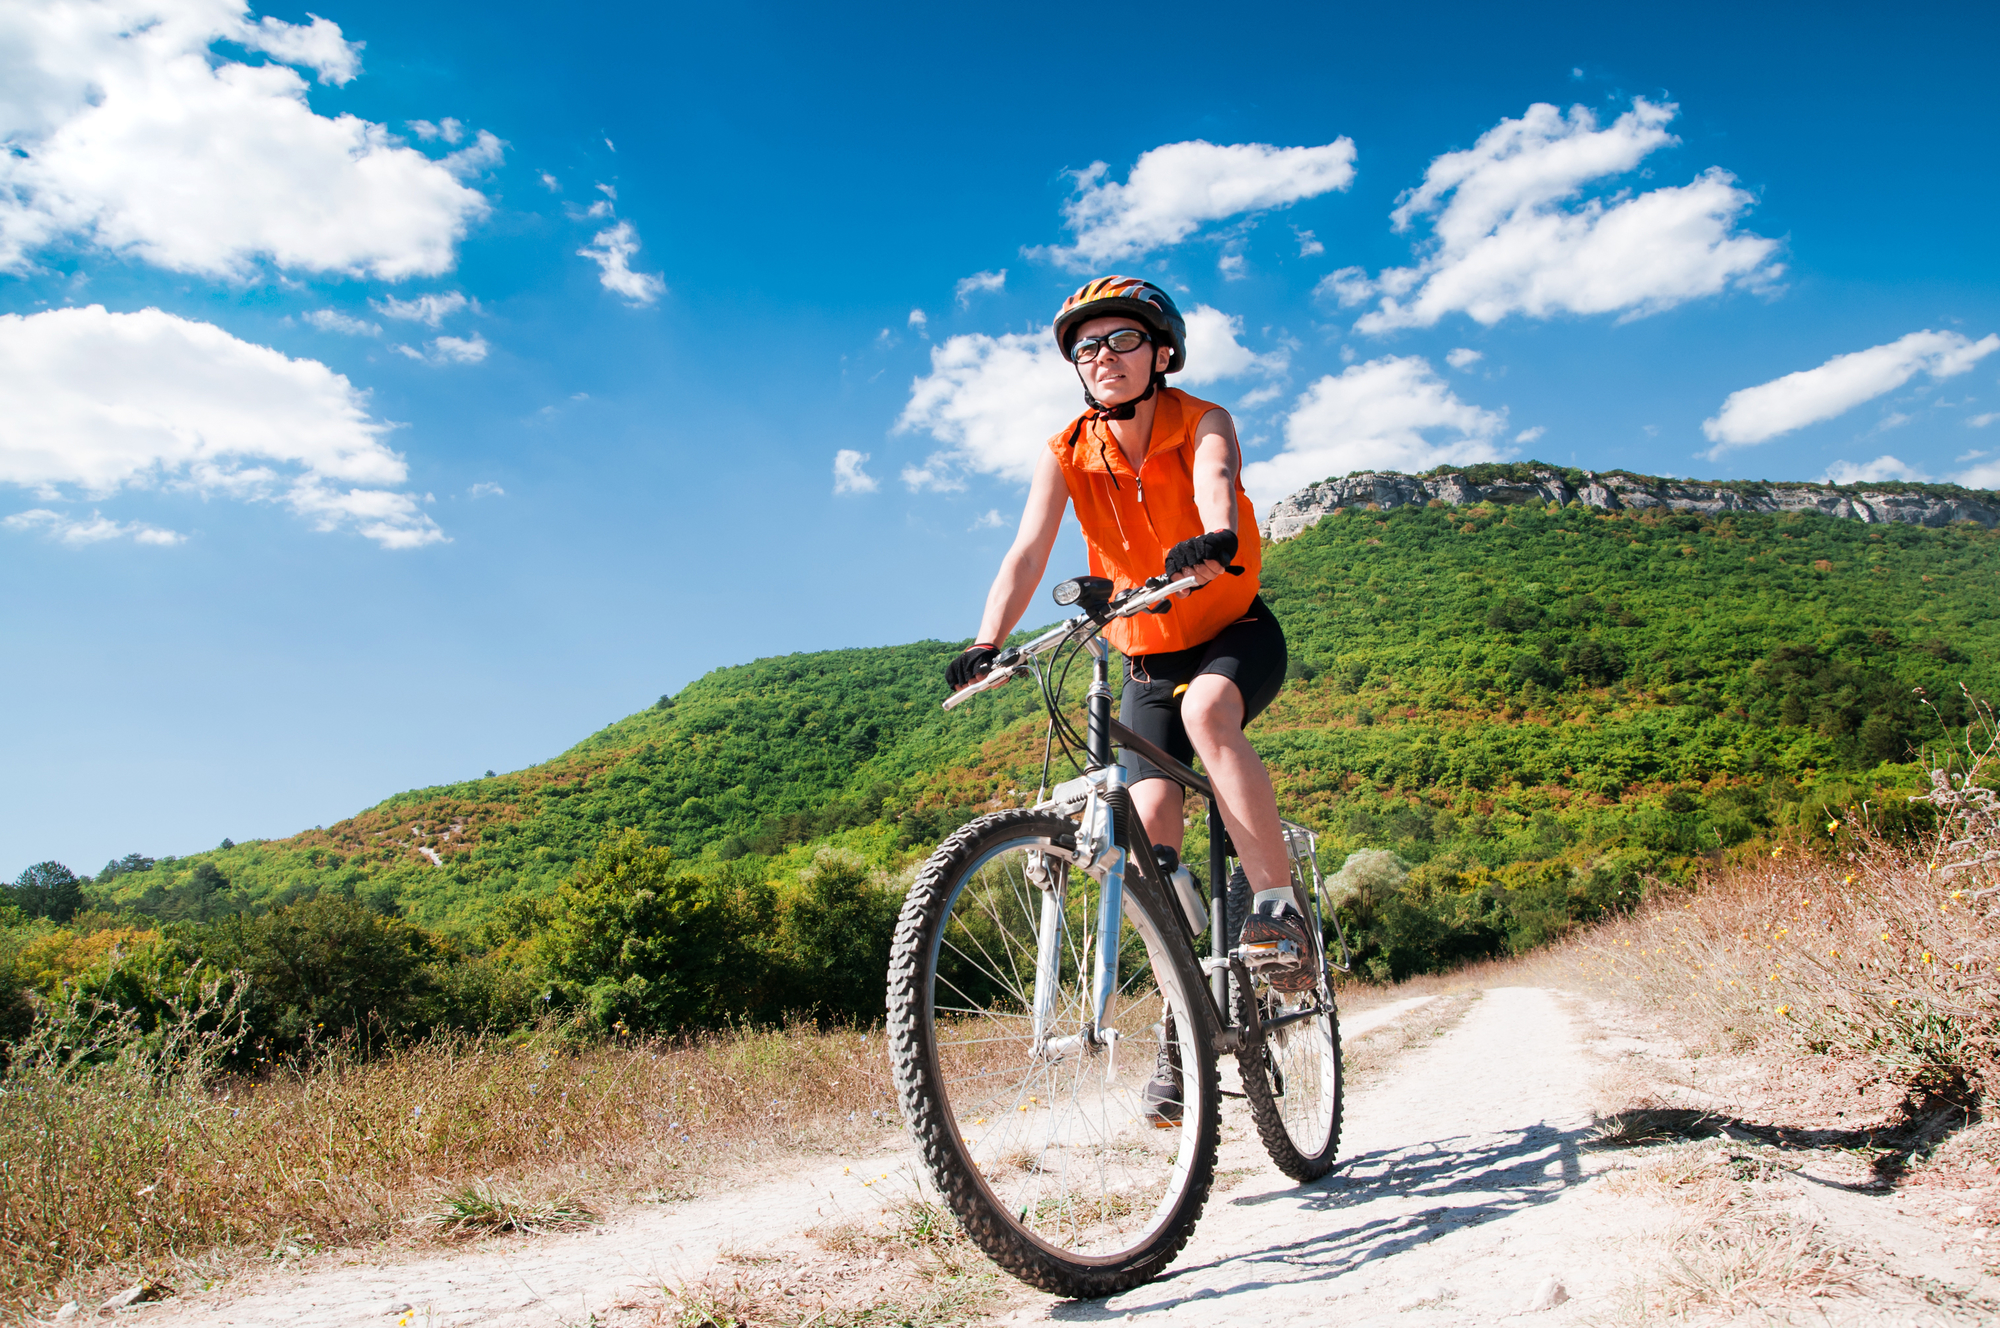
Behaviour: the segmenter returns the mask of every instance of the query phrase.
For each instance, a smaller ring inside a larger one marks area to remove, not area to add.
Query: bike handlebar
[[[1000,685],[1027,669],[1029,660],[1054,649],[1068,641],[1077,633],[1119,619],[1150,611],[1165,611],[1156,607],[1175,596],[1197,588],[1201,583],[1192,576],[1171,580],[1164,573],[1115,597],[1100,618],[1087,613],[1072,617],[1038,637],[1017,647],[1008,647],[1000,652],[988,673],[947,697],[942,706],[948,711],[979,693]],[[1231,564],[1226,570],[1231,575],[1241,575],[1244,568]]]

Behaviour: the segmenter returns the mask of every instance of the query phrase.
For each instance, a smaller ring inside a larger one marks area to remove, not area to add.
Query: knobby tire
[[[1016,1006],[1025,998],[1018,976],[979,1000],[970,996],[977,956],[997,975],[1009,968],[992,957],[1021,940],[1006,929],[1039,905],[1032,889],[1015,905],[991,882],[1009,863],[1033,864],[1030,847],[1068,874],[1077,912],[1094,918],[1095,895],[1071,864],[1076,823],[1052,814],[1015,809],[978,818],[949,837],[924,865],[899,916],[888,976],[888,1029],[894,1076],[903,1110],[933,1182],[969,1237],[1004,1270],[1039,1289],[1074,1298],[1102,1298],[1160,1274],[1187,1242],[1211,1189],[1220,1132],[1214,1014],[1175,907],[1134,871],[1126,874],[1119,997],[1106,1023],[1121,1029],[1114,1065],[1077,1056],[1046,1067],[1030,1055]],[[1165,1029],[1174,1029],[1186,1101],[1182,1122],[1170,1130],[1133,1129],[1131,1104],[1152,1072]],[[982,1041],[992,1069],[972,1058],[972,1043]],[[1126,932],[1141,946],[1127,972]],[[1087,973],[1087,947],[1065,971]],[[1151,1189],[1121,1178],[1163,1176]],[[989,890],[996,906],[973,912]],[[1049,1098],[1024,1094],[1039,1083]]]
[[[1312,996],[1326,1012],[1271,1033],[1246,1035],[1236,1053],[1245,1101],[1269,1157],[1282,1173],[1301,1184],[1324,1177],[1336,1164],[1344,1101],[1344,1081],[1337,1014],[1322,958],[1321,982]],[[1247,1031],[1258,1027],[1261,1014],[1283,1014],[1283,1008],[1255,994],[1254,985],[1231,981],[1237,1026]],[[1294,1069],[1281,1095],[1274,1067]],[[1331,1098],[1327,1120],[1319,1118]],[[1309,1057],[1314,1064],[1310,1070],[1303,1062]]]

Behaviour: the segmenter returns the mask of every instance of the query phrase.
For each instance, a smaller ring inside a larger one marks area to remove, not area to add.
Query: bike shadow
[[[1456,1231],[1473,1229],[1553,1201],[1585,1179],[1579,1155],[1590,1128],[1561,1129],[1541,1123],[1475,1137],[1460,1136],[1355,1155],[1317,1183],[1226,1200],[1228,1206],[1249,1209],[1283,1201],[1299,1211],[1298,1225],[1317,1227],[1314,1217],[1336,1218],[1384,1201],[1402,1201],[1395,1211],[1366,1216],[1353,1223],[1330,1222],[1327,1229],[1241,1252],[1179,1264],[1154,1282],[1120,1294],[1115,1311],[1103,1300],[1061,1302],[1050,1309],[1050,1318],[1068,1322],[1097,1322],[1162,1309],[1195,1298],[1228,1297],[1280,1284],[1291,1286],[1332,1281]],[[1243,1273],[1226,1290],[1207,1284],[1189,1293],[1178,1288],[1225,1264]],[[1471,1202],[1447,1201],[1470,1193],[1481,1197]],[[1271,1269],[1273,1276],[1257,1277],[1259,1267]],[[1431,1198],[1441,1202],[1412,1208]]]

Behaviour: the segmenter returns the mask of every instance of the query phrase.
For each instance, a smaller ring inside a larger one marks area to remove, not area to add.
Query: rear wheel
[[[1086,1041],[1100,883],[1074,866],[1074,822],[1044,813],[1012,810],[981,818],[952,835],[924,866],[899,917],[889,973],[889,1027],[895,1076],[905,1112],[939,1192],[972,1238],[1004,1269],[1032,1285],[1073,1298],[1104,1296],[1155,1277],[1184,1245],[1207,1198],[1214,1170],[1219,1125],[1212,1010],[1174,908],[1135,873],[1126,876],[1117,945],[1120,979],[1103,1024],[1115,1037],[1093,1045]],[[1149,1117],[1143,1093],[1159,1068],[1176,1061],[1181,1085],[1179,1118],[1163,1128]],[[1033,1036],[1038,944],[1045,919],[1055,947],[1043,1039]]]
[[[1236,1020],[1243,1029],[1296,1017],[1260,1036],[1246,1037],[1236,1055],[1247,1105],[1269,1156],[1280,1171],[1298,1182],[1316,1180],[1334,1169],[1342,1115],[1342,1071],[1337,1015],[1323,962],[1320,981],[1314,990],[1290,993],[1266,989],[1253,996],[1237,987]]]

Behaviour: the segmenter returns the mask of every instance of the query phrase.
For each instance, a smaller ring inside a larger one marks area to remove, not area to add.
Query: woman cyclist
[[[1017,536],[991,588],[976,643],[950,662],[946,677],[954,691],[985,674],[1040,584],[1067,504],[1074,504],[1088,547],[1092,574],[1110,578],[1120,592],[1161,574],[1192,575],[1200,584],[1165,613],[1116,620],[1105,635],[1127,660],[1120,715],[1127,726],[1184,763],[1200,756],[1256,901],[1241,936],[1245,944],[1268,945],[1285,940],[1310,955],[1301,915],[1291,900],[1289,860],[1268,772],[1242,730],[1281,690],[1288,661],[1284,633],[1258,594],[1261,553],[1253,507],[1241,484],[1241,455],[1230,414],[1220,407],[1165,385],[1166,376],[1186,367],[1185,322],[1169,295],[1147,281],[1107,275],[1087,283],[1065,302],[1053,323],[1055,341],[1080,376],[1087,410],[1051,439],[1036,468]],[[1185,829],[1182,788],[1137,752],[1126,752],[1133,802],[1168,871],[1177,863]],[[1164,1065],[1147,1093],[1162,1124],[1178,1115],[1178,1078]],[[1272,978],[1280,989],[1313,979],[1302,963],[1293,982],[1281,971]]]

